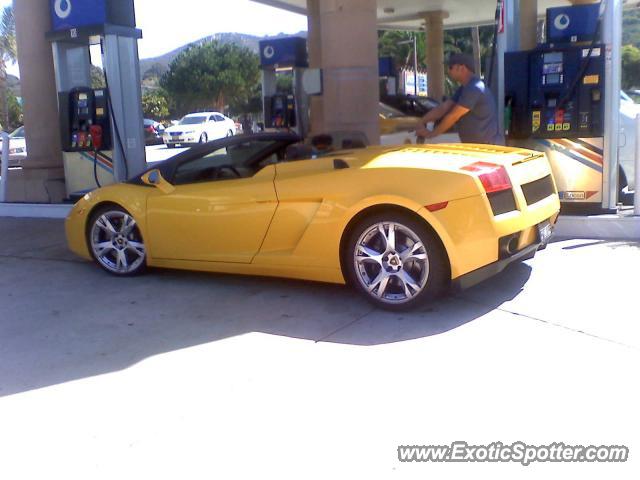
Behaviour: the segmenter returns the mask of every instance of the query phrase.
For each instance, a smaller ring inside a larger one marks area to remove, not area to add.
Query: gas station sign
[[[425,73],[417,73],[417,87],[416,84],[416,77],[415,72],[408,70],[402,70],[401,74],[402,78],[402,93],[409,95],[427,96],[428,85],[427,74]]]
[[[135,13],[133,0],[49,0],[53,31],[60,31],[91,26],[108,24],[135,28]]]
[[[417,95],[420,96],[427,96],[428,94],[427,74],[425,73],[419,73],[417,79],[418,77],[418,90]]]

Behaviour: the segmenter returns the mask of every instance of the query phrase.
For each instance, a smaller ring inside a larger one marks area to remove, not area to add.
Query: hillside
[[[20,95],[20,82],[19,78],[13,75],[9,74],[7,76],[7,83],[9,90],[17,97],[21,96]]]
[[[152,73],[162,73],[167,70],[170,64],[176,56],[189,47],[193,45],[197,45],[215,40],[224,44],[231,43],[248,48],[257,54],[259,51],[259,42],[269,38],[280,38],[286,36],[301,36],[306,38],[308,32],[301,32],[291,35],[280,34],[272,37],[259,37],[246,34],[234,33],[220,33],[205,37],[196,41],[178,48],[160,56],[140,60],[140,67],[141,75],[143,79],[150,70],[156,70]]]

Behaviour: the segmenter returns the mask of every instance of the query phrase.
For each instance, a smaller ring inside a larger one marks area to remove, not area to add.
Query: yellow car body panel
[[[276,169],[272,165],[265,168],[253,177],[227,181],[209,182],[177,186],[171,194],[150,195],[147,199],[147,246],[154,259],[161,260],[188,260],[210,262],[250,263],[259,250],[278,204],[273,184]]]
[[[549,163],[542,153],[516,148],[458,144],[452,145],[376,147],[336,153],[330,157],[269,165],[250,178],[224,180],[180,186],[168,194],[149,186],[119,184],[97,190],[78,202],[67,219],[66,230],[70,249],[85,258],[91,258],[87,245],[86,232],[91,212],[100,204],[114,203],[127,210],[136,220],[147,248],[147,265],[152,266],[216,272],[276,276],[344,284],[341,264],[341,244],[351,221],[368,208],[400,208],[414,213],[428,223],[441,240],[449,260],[452,280],[497,261],[499,257],[498,239],[519,232],[519,249],[536,242],[538,224],[548,220],[555,222],[560,206],[557,194],[550,195],[532,205],[527,204],[520,186],[551,174]],[[478,161],[502,165],[509,173],[518,210],[495,216],[481,182],[475,174],[460,169]]]

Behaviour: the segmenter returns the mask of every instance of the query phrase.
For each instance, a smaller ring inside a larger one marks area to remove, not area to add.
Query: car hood
[[[632,102],[624,101],[620,101],[620,109],[621,115],[631,118],[635,120],[635,118],[640,112],[640,105]]]
[[[191,125],[178,125],[169,127],[164,130],[165,133],[180,132],[190,131],[194,131],[198,130],[202,128],[202,124],[193,124]]]
[[[11,138],[9,144],[10,144],[10,148],[25,148],[26,146],[26,142],[24,138]],[[2,145],[2,141],[0,138],[0,145]]]

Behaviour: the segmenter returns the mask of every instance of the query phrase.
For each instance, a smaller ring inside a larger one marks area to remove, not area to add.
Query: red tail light
[[[461,169],[471,172],[476,173],[484,188],[487,194],[488,193],[498,192],[511,189],[512,187],[508,174],[504,166],[502,166],[486,162],[477,162],[464,167]]]

